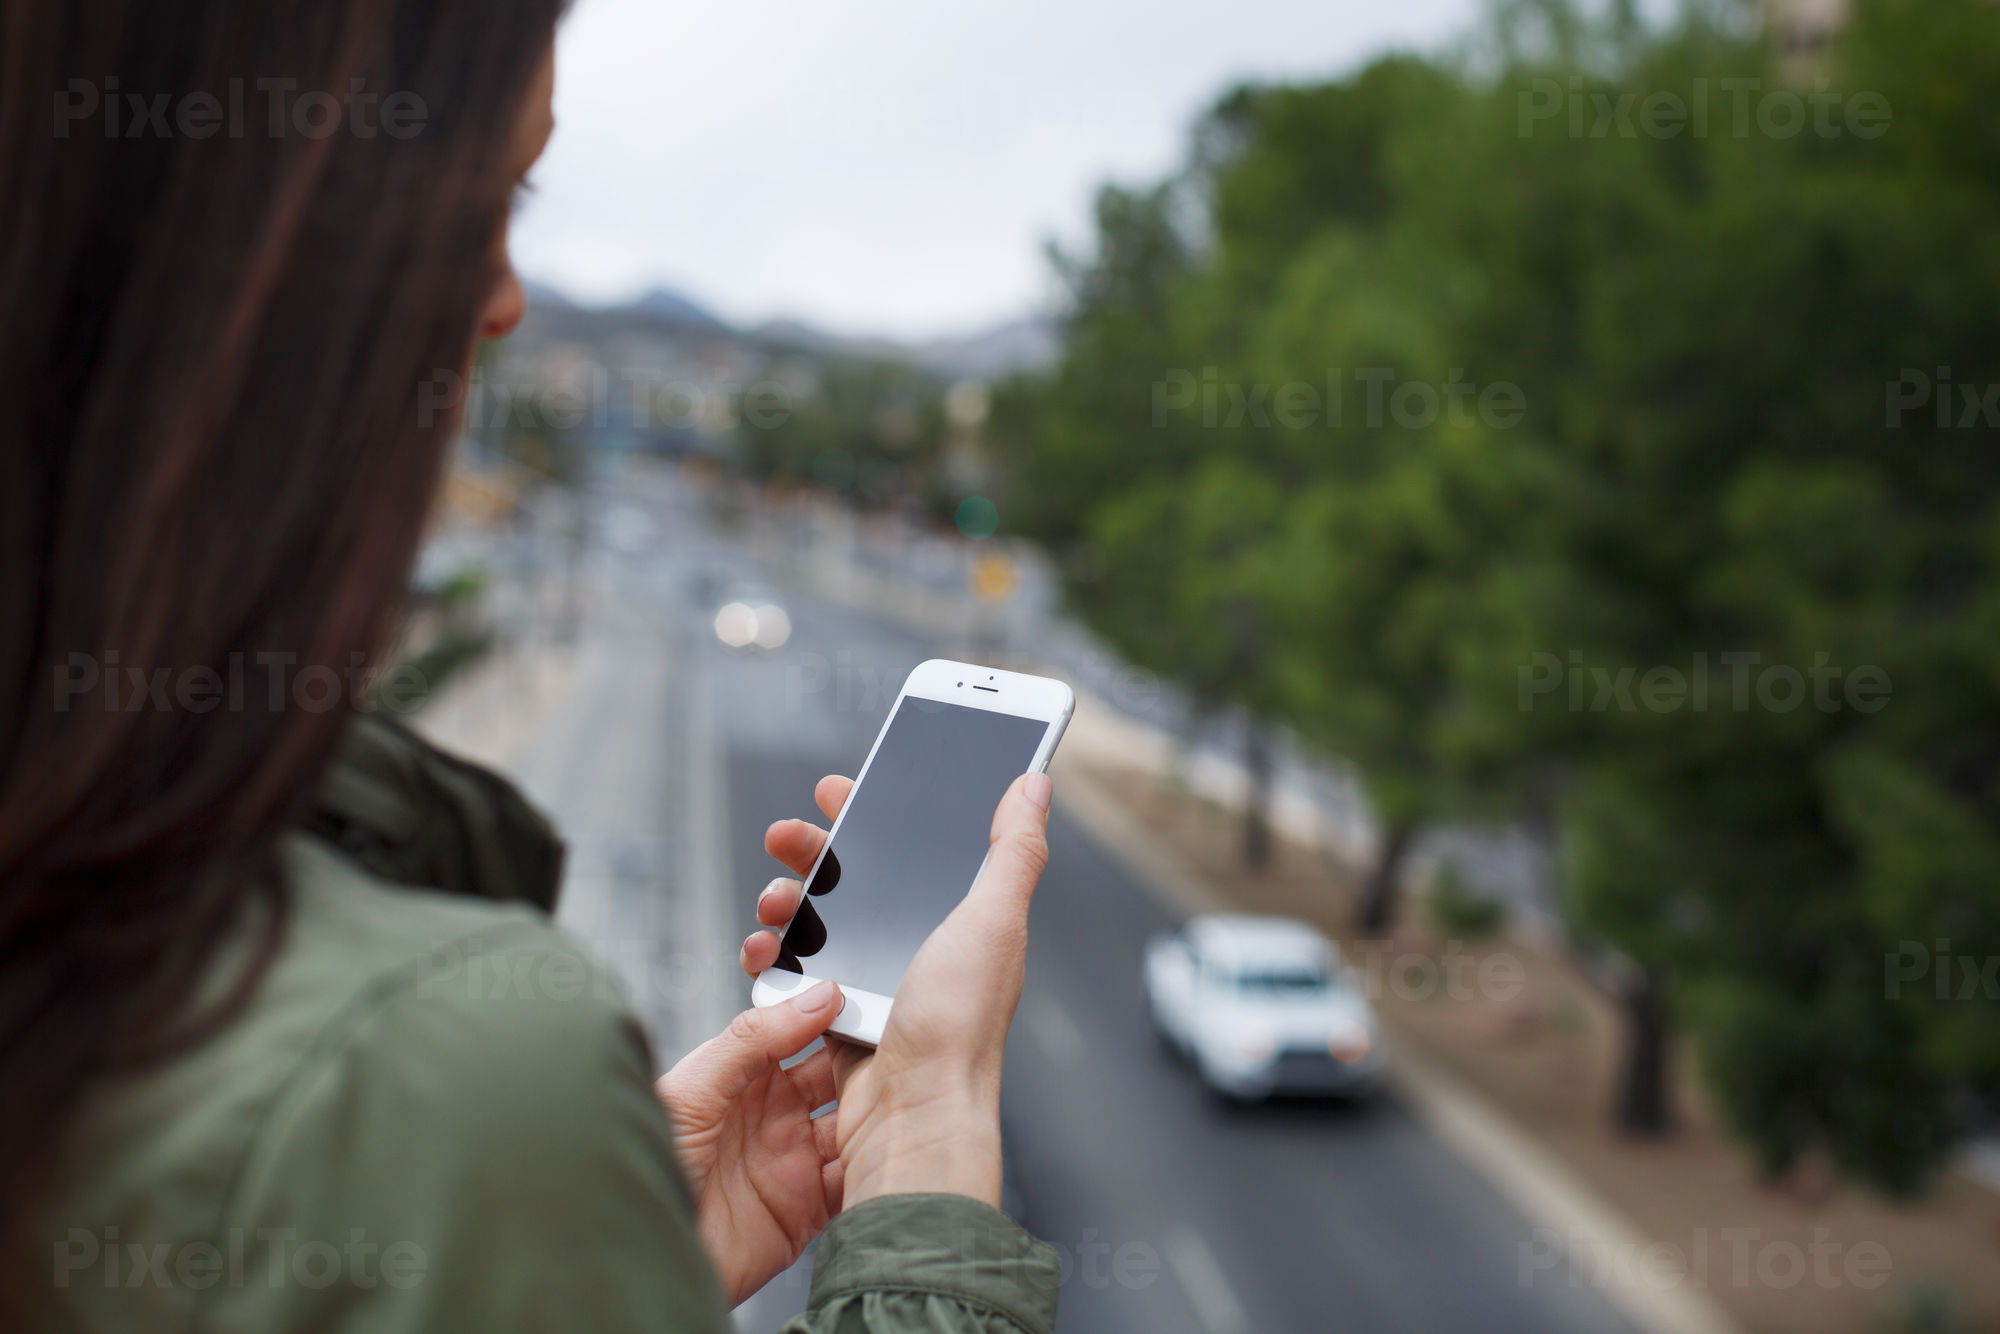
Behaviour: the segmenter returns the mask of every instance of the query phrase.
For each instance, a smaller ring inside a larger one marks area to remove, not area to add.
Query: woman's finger
[[[789,819],[773,823],[766,831],[765,850],[801,878],[810,872],[827,838],[826,831],[803,820]]]
[[[844,1088],[855,1073],[868,1063],[874,1054],[874,1049],[845,1040],[828,1033],[826,1041],[835,1079],[836,1091]]]
[[[843,1202],[844,1165],[838,1154],[836,1120],[833,1115],[826,1115],[813,1122],[816,1145],[822,1159],[822,1186],[829,1215],[839,1213]]]
[[[801,877],[809,874],[828,838],[826,830],[802,820],[791,819],[775,822],[766,830],[765,847],[768,853]],[[839,775],[830,775],[821,779],[815,789],[815,802],[829,821],[837,817],[854,785],[851,779]]]
[[[739,961],[745,973],[754,977],[775,965],[780,951],[779,937],[771,931],[760,931],[750,934],[739,953]]]
[[[828,1050],[823,1047],[800,1062],[788,1068],[787,1075],[799,1092],[808,1110],[814,1110],[836,1099],[836,1085],[832,1058]]]
[[[760,893],[756,908],[756,917],[760,925],[781,928],[788,923],[796,912],[799,901],[803,893],[803,884],[798,880],[779,878],[774,880]]]
[[[815,802],[828,820],[837,818],[855,784],[852,779],[837,774],[823,777],[815,787]]]

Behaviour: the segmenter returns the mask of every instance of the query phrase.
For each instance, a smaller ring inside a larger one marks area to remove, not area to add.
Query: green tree
[[[943,385],[922,370],[895,362],[829,359],[819,363],[813,388],[773,425],[740,430],[737,439],[742,468],[758,479],[822,488],[854,503],[876,507],[908,496],[941,504],[944,433]]]
[[[2000,952],[2000,412],[1989,391],[2000,378],[2000,10],[1982,0],[1859,0],[1844,33],[1818,53],[1773,52],[1732,7],[1692,4],[1666,28],[1647,29],[1629,4],[1589,20],[1559,0],[1503,6],[1485,72],[1393,59],[1323,87],[1240,89],[1201,124],[1186,176],[1154,191],[1106,191],[1095,254],[1066,268],[1073,298],[1065,359],[1049,380],[1010,387],[997,425],[1013,466],[1013,517],[1059,551],[1077,607],[1128,654],[1358,763],[1389,837],[1366,920],[1389,920],[1398,850],[1421,823],[1466,812],[1523,812],[1559,827],[1565,901],[1577,936],[1627,962],[1630,1042],[1616,1114],[1635,1133],[1671,1128],[1671,1036],[1685,1030],[1722,1109],[1773,1174],[1813,1152],[1892,1192],[1916,1190],[1951,1145],[1955,1097],[2000,1097],[2000,1019],[1982,967]],[[1696,102],[1707,88],[1706,130],[1647,131],[1634,109],[1659,92]],[[1513,391],[1467,419],[1425,404],[1457,383]],[[1719,90],[1741,77],[1762,91],[1743,113]],[[1818,80],[1835,93],[1830,132],[1816,116]]]
[[[1689,1025],[1719,1103],[1772,1173],[1814,1150],[1894,1193],[1916,1190],[1952,1142],[1951,1094],[1995,1086],[1991,1005],[1937,1005],[1885,986],[1884,966],[1902,941],[1953,935],[1969,958],[1994,950],[1995,704],[1993,434],[1884,418],[1902,369],[1990,363],[2000,259],[1992,230],[2000,28],[1989,6],[1866,4],[1814,71],[1840,88],[1875,91],[1895,112],[1892,134],[1719,134],[1705,141],[1558,141],[1577,164],[1559,287],[1577,318],[1573,341],[1495,337],[1504,364],[1556,412],[1542,433],[1566,482],[1556,544],[1564,596],[1537,604],[1540,638],[1565,675],[1586,674],[1588,704],[1543,695],[1522,740],[1559,747],[1577,768],[1563,811],[1574,919],[1641,964],[1632,1004],[1638,1059],[1620,1109],[1635,1130],[1665,1125],[1664,1014]],[[1688,87],[1690,71],[1744,75],[1788,93],[1788,72],[1761,48],[1693,28],[1656,45],[1611,88]],[[1480,241],[1496,272],[1531,273],[1521,232],[1495,228]],[[1648,703],[1639,682],[1657,668],[1691,681],[1708,702]],[[1487,317],[1497,329],[1522,304],[1512,296]],[[1845,688],[1892,682],[1888,696]]]

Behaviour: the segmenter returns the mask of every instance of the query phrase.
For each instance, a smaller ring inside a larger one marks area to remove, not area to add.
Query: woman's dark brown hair
[[[464,369],[484,301],[501,272],[516,121],[554,33],[555,0],[0,0],[0,1254],[9,1261],[0,1299],[17,1311],[28,1299],[22,1253],[40,1224],[68,1128],[109,1081],[198,1040],[248,994],[283,933],[285,891],[274,850],[331,757],[354,694],[329,707],[328,669],[349,684],[387,639],[455,422],[429,412],[419,386]],[[212,994],[220,946],[248,930],[256,945]]]

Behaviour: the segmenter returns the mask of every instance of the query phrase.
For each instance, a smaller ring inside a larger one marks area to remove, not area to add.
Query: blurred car
[[[730,648],[776,650],[788,642],[792,629],[789,615],[773,593],[761,588],[747,587],[734,590],[717,610],[712,624],[718,640]]]
[[[1382,1061],[1376,1018],[1331,941],[1307,923],[1279,917],[1215,914],[1193,917],[1177,931],[1155,937],[1145,949],[1144,984],[1152,1019],[1169,1045],[1191,1061],[1205,1083],[1230,1099],[1257,1100],[1279,1094],[1368,1095],[1378,1088]]]

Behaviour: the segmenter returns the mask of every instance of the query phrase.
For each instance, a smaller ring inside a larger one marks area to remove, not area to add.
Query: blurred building
[[[1809,53],[1822,47],[1843,24],[1848,16],[1848,0],[1763,0],[1770,30],[1781,51],[1788,53]]]

